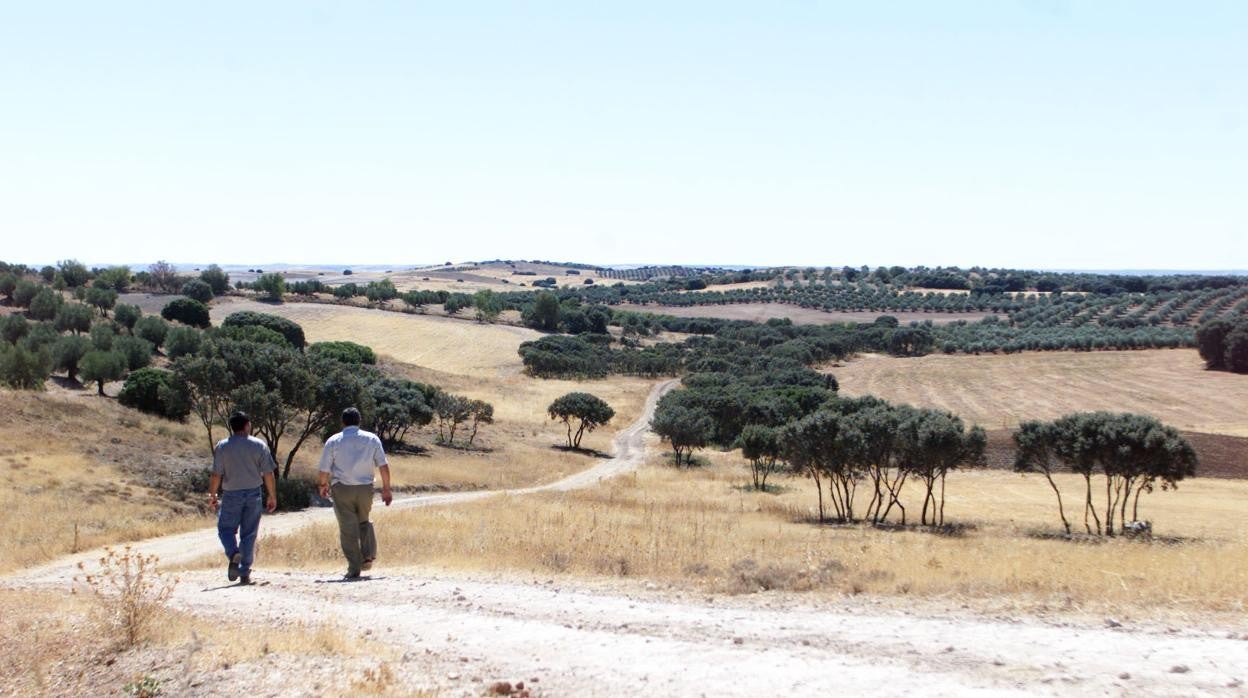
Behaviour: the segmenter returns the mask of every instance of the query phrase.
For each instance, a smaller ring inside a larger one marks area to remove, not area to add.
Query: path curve
[[[644,462],[645,451],[644,438],[660,398],[679,384],[677,378],[656,383],[647,397],[640,416],[631,424],[617,433],[613,440],[613,454],[611,458],[601,460],[592,467],[547,484],[515,489],[473,491],[395,498],[389,510],[459,504],[502,495],[526,495],[540,492],[573,490],[592,486],[603,480],[635,470]],[[131,548],[142,553],[158,556],[162,565],[177,566],[220,551],[214,527],[128,543]],[[42,584],[71,581],[80,563],[97,560],[103,554],[103,548],[64,557],[47,564],[9,574],[0,579],[10,583],[27,583]],[[287,535],[318,523],[335,521],[332,508],[322,507],[297,512],[264,517],[260,531],[261,538]]]

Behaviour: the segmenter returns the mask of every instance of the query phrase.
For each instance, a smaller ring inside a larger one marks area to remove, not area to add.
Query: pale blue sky
[[[0,259],[38,263],[73,256],[92,263],[165,259],[230,263],[405,263],[492,258],[551,258],[599,263],[850,264],[943,264],[1062,268],[1248,268],[1248,2],[1032,1],[930,2],[531,2],[49,2],[0,3]]]

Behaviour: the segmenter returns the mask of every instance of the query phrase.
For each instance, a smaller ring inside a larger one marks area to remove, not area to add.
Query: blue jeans
[[[240,573],[248,574],[252,566],[254,551],[263,506],[262,489],[252,489],[223,491],[220,502],[218,516],[218,533],[227,558],[232,558],[235,553],[241,552]]]

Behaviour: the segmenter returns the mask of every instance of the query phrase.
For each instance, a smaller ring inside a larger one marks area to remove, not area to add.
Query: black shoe
[[[247,585],[251,584],[250,572],[240,574],[239,580],[238,582],[240,586]]]
[[[355,571],[349,570],[343,577],[344,580],[357,580],[361,578],[361,574],[359,571]]]
[[[229,581],[235,581],[239,579],[240,573],[241,553],[235,553],[230,560],[227,569],[227,577]]]

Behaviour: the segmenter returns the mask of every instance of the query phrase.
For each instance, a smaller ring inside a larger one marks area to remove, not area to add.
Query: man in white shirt
[[[380,439],[373,433],[360,429],[361,416],[358,409],[352,407],[342,411],[343,430],[326,441],[319,465],[319,491],[323,498],[331,495],[340,531],[340,545],[348,563],[348,569],[344,579],[359,579],[362,571],[370,569],[376,555],[376,542],[369,516],[373,499],[374,467],[380,472],[382,483],[382,499],[386,506],[391,505],[390,472]]]

